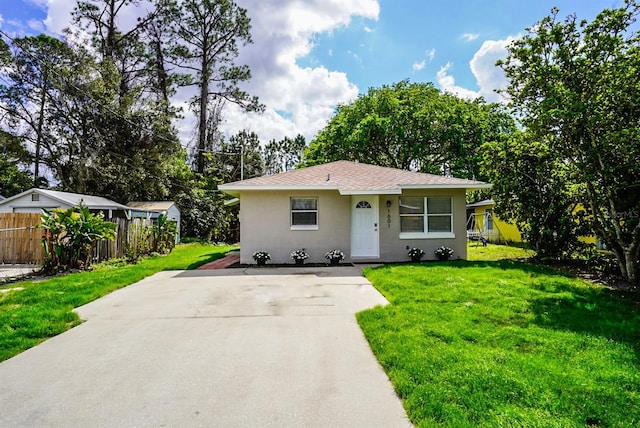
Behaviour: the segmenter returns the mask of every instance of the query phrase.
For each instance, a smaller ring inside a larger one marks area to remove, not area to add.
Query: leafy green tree
[[[12,196],[30,188],[33,182],[31,173],[26,169],[29,162],[30,155],[22,144],[20,139],[15,137],[8,133],[0,130],[0,195],[7,197]]]
[[[490,192],[495,203],[495,212],[502,218],[510,221],[517,225],[525,239],[536,252],[537,257],[543,259],[552,259],[569,256],[580,247],[578,236],[584,233],[580,226],[574,187],[568,179],[569,172],[567,166],[553,153],[548,144],[533,140],[525,133],[518,133],[508,140],[485,143],[482,148],[483,156],[483,164],[493,186]]]
[[[34,167],[33,184],[36,188],[39,185],[43,146],[50,144],[55,137],[51,135],[51,112],[49,106],[52,98],[59,96],[59,73],[75,61],[70,46],[57,39],[43,34],[38,36],[13,39],[9,55],[5,59],[5,69],[6,83],[0,85],[0,109],[7,114],[2,118],[6,129],[10,129],[21,141],[31,143],[34,149],[31,155]]]
[[[305,137],[299,134],[293,139],[286,137],[280,141],[273,140],[266,144],[262,152],[263,161],[264,161],[266,174],[274,174],[287,171],[294,169],[303,162],[304,151],[307,147]]]
[[[636,20],[640,11],[640,6],[636,0],[626,0],[621,8],[603,10],[592,22],[580,21],[573,14],[561,21],[556,9],[509,47],[509,57],[501,65],[510,81],[506,91],[511,100],[511,104],[534,141],[544,141],[548,146],[550,155],[564,164],[567,170],[566,179],[580,190],[579,200],[587,210],[586,218],[595,232],[616,256],[622,275],[632,281],[638,280],[637,269],[640,247],[640,143],[640,110],[638,106],[640,95],[638,72],[640,65],[640,35]]]
[[[181,234],[186,237],[196,237],[207,241],[220,242],[237,242],[230,232],[232,228],[230,224],[231,216],[224,205],[225,198],[221,195],[211,186],[208,188],[201,183],[197,186],[180,194],[176,197],[176,202],[181,212]]]
[[[486,104],[482,99],[467,101],[439,91],[429,83],[412,83],[402,81],[393,85],[373,88],[350,104],[339,106],[328,124],[311,143],[305,154],[305,163],[309,165],[344,159],[404,169],[440,174],[448,174],[463,178],[481,178],[479,147],[485,142],[500,139],[516,130],[514,120],[496,104]]]
[[[90,0],[78,2],[74,12],[74,24],[81,30],[90,35],[96,56],[85,61],[90,77],[77,82],[69,82],[66,89],[73,104],[64,103],[57,118],[61,130],[74,129],[66,135],[73,148],[68,158],[75,156],[91,158],[86,162],[67,163],[59,175],[66,188],[79,192],[92,192],[123,202],[134,200],[165,199],[169,197],[170,178],[167,172],[175,157],[182,155],[176,129],[170,124],[177,111],[170,107],[169,98],[174,92],[174,81],[166,69],[161,45],[166,41],[159,29],[165,23],[162,11],[168,6],[164,0],[153,1],[149,12],[127,28],[118,27],[119,19],[133,6],[140,6],[136,0]]]
[[[237,65],[235,61],[238,55],[238,46],[252,43],[250,31],[250,21],[245,10],[230,0],[184,0],[180,2],[172,1],[172,7],[165,9],[169,15],[171,24],[168,28],[171,42],[167,49],[167,60],[183,72],[179,80],[180,86],[197,88],[197,94],[191,102],[198,119],[198,131],[196,169],[201,174],[205,172],[205,154],[207,150],[207,136],[210,135],[211,121],[216,119],[211,114],[212,105],[222,100],[236,104],[248,111],[258,111],[263,108],[258,99],[241,90],[239,84],[250,79],[251,73],[248,65]]]
[[[26,171],[20,169],[20,168],[16,163],[12,162],[1,154],[0,155],[0,196],[9,197],[19,193],[28,189],[31,187],[32,181],[31,174]]]

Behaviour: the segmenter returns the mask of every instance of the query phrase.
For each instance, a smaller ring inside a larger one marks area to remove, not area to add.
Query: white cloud
[[[475,33],[465,33],[461,36],[467,41],[471,41],[476,40],[479,36],[479,34]]]
[[[506,88],[508,81],[503,70],[495,65],[499,59],[505,59],[507,56],[507,46],[517,38],[510,36],[507,39],[494,41],[492,40],[485,41],[470,62],[470,68],[476,79],[480,95],[485,97],[485,99],[495,101],[503,101],[503,97],[495,93],[495,89],[502,89]]]
[[[2,27],[2,25],[4,21],[4,20],[1,14],[0,15],[0,27]]]
[[[412,66],[412,67],[414,71],[418,71],[424,69],[426,64],[426,61],[424,60],[420,62],[414,62]]]
[[[455,85],[455,78],[448,73],[452,67],[452,63],[448,62],[445,66],[441,67],[436,76],[438,83],[443,91],[451,93],[463,98],[470,99],[476,99],[479,95],[477,92]]]
[[[452,64],[448,63],[438,71],[437,76],[438,83],[443,91],[449,92],[468,99],[473,99],[481,96],[490,102],[505,102],[503,96],[496,93],[495,90],[506,88],[508,82],[502,70],[494,64],[497,60],[506,58],[507,54],[507,46],[516,39],[510,35],[507,39],[495,41],[491,40],[485,41],[480,48],[474,55],[469,64],[471,71],[475,77],[478,90],[475,91],[456,85],[455,79],[450,73],[452,70]]]
[[[32,19],[28,21],[28,24],[29,28],[35,31],[40,33],[44,32],[44,25],[42,21],[40,20]]]
[[[364,31],[368,33],[371,33],[372,31],[372,29],[367,26],[364,26]]]
[[[427,56],[429,60],[429,61],[433,61],[434,58],[436,53],[436,49],[434,48],[430,49],[432,50],[427,51]]]
[[[248,129],[257,132],[263,142],[288,136],[292,137],[299,133],[310,139],[325,125],[337,104],[349,102],[358,96],[358,88],[349,81],[345,73],[329,70],[322,66],[302,68],[296,62],[311,52],[315,34],[328,33],[338,28],[349,25],[354,16],[377,21],[380,11],[378,0],[311,0],[303,2],[296,0],[237,0],[238,4],[246,9],[251,20],[253,44],[241,48],[237,64],[247,64],[252,72],[252,79],[241,86],[252,95],[258,95],[261,102],[266,105],[266,111],[262,115],[244,113],[231,106],[225,110],[223,126],[225,132],[233,133],[241,129]],[[49,8],[45,24],[50,31],[57,33],[69,25],[71,12],[75,3],[69,0],[47,0]],[[189,130],[193,120],[187,111],[185,115],[190,124],[180,123],[181,136],[189,136]],[[136,14],[130,14],[119,24],[125,26],[135,21]],[[351,52],[355,59],[360,60],[355,53]]]

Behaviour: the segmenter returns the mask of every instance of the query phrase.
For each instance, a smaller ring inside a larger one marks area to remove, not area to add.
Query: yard
[[[612,291],[558,273],[550,269],[522,262],[504,261],[465,261],[396,265],[365,270],[365,275],[392,304],[359,313],[358,320],[374,352],[402,399],[410,419],[416,426],[493,426],[568,427],[591,426],[623,427],[640,425],[640,295],[628,292]],[[499,259],[514,255],[509,247],[491,246],[470,248],[469,258]]]
[[[194,244],[177,245],[169,256],[151,257],[131,266],[123,262],[111,262],[97,265],[93,271],[84,272],[51,278],[41,281],[26,281],[0,286],[0,290],[10,288],[24,288],[0,294],[0,361],[7,359],[49,338],[65,331],[81,322],[78,316],[73,309],[105,295],[112,291],[134,283],[159,271],[193,269],[205,263],[222,257],[235,247]]]

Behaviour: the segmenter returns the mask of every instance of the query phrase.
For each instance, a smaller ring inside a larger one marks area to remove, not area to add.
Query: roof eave
[[[488,183],[455,183],[450,184],[440,184],[418,185],[401,185],[400,187],[403,189],[463,189],[470,190],[487,189],[492,187],[492,184]]]

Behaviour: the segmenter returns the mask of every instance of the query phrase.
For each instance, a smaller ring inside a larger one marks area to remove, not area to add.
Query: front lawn
[[[479,241],[471,241],[467,243],[467,260],[472,261],[494,261],[508,259],[527,259],[534,256],[535,252],[520,246],[496,244],[488,243],[486,247],[483,247]]]
[[[77,273],[48,279],[39,282],[27,281],[10,284],[0,288],[25,288],[0,294],[0,361],[7,359],[39,343],[48,338],[59,334],[80,323],[80,319],[73,309],[160,271],[173,270],[194,269],[205,263],[222,257],[235,247],[195,244],[177,245],[169,256],[147,258],[134,265],[113,262],[97,265],[93,271]]]
[[[623,292],[613,292],[535,265],[510,261],[490,262],[458,262],[397,265],[364,270],[367,277],[392,304],[359,313],[358,320],[376,356],[389,376],[413,423],[418,426],[582,427],[586,426],[617,427],[640,426],[640,295]]]

